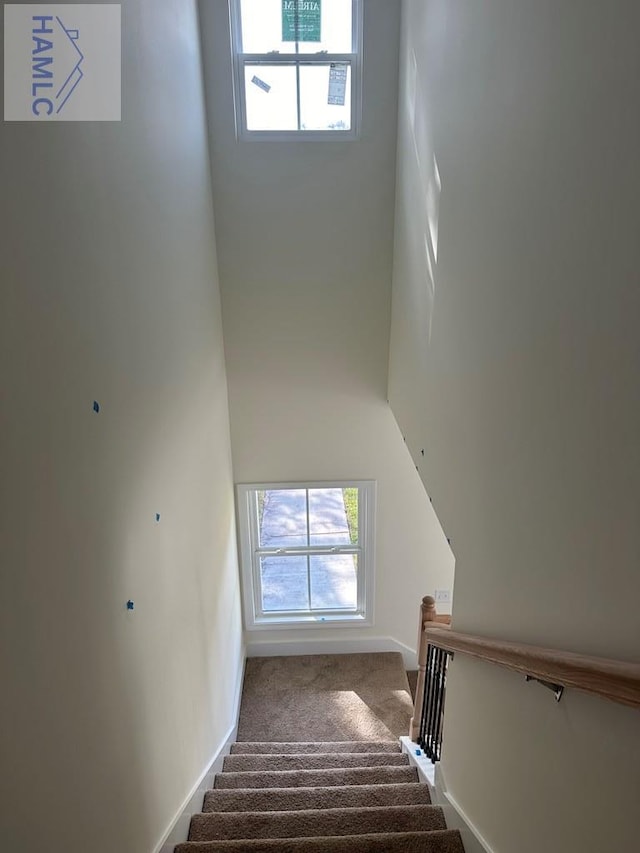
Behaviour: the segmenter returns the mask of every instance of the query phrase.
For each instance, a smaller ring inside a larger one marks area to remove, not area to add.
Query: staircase
[[[446,829],[442,809],[431,804],[428,785],[420,782],[416,770],[396,742],[357,742],[261,743],[235,743],[224,761],[223,772],[215,777],[214,788],[205,795],[202,813],[192,817],[188,842],[176,846],[175,853],[347,853],[464,853],[459,832]]]

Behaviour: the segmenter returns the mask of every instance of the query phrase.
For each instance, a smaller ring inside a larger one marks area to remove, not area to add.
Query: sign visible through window
[[[321,42],[321,0],[282,0],[282,42]]]
[[[357,136],[361,104],[362,16],[362,0],[231,0],[237,133],[241,139],[275,139],[293,137],[300,139],[352,139]]]

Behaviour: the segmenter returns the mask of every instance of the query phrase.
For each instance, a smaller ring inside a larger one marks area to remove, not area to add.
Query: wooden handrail
[[[519,643],[490,639],[444,629],[431,622],[423,622],[419,646],[433,645],[451,652],[466,654],[539,679],[575,689],[633,707],[640,708],[640,664],[595,657]],[[416,712],[413,718],[420,719],[417,707],[418,697],[416,695]],[[413,719],[411,734],[413,738]]]

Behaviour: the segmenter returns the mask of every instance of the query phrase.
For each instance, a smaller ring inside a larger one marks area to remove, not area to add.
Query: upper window
[[[270,484],[238,486],[238,514],[242,564],[245,622],[246,628],[310,625],[315,626],[328,622],[371,624],[373,585],[373,535],[375,484],[370,481],[318,484]]]
[[[230,0],[232,32],[237,133],[241,139],[352,139],[357,136],[359,123],[361,78],[362,0]]]

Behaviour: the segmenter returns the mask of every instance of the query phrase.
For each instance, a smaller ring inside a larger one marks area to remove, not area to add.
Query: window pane
[[[262,612],[309,610],[308,579],[308,558],[304,556],[271,556],[260,558]]]
[[[249,631],[266,625],[303,624],[321,628],[321,623],[354,622],[370,624],[372,611],[372,579],[373,563],[369,561],[375,518],[375,481],[239,485],[237,499],[245,625]]]
[[[309,522],[310,544],[324,546],[351,544],[348,521],[343,494],[343,489],[339,488],[309,489]]]
[[[352,53],[352,0],[321,0],[321,14],[320,41],[299,41],[298,50],[302,53],[313,53],[323,51],[327,51],[331,53]]]
[[[244,53],[267,53],[274,50],[283,53],[296,53],[295,5],[283,6],[283,0],[241,0],[242,48]],[[307,0],[303,0],[298,9],[298,51],[308,53],[327,51],[335,53],[350,53],[352,49],[352,0],[319,0],[319,10],[314,6],[305,6]]]
[[[297,105],[297,87],[295,66],[244,65],[247,130],[298,130]]]
[[[342,489],[343,497],[348,524],[349,529],[350,541],[352,545],[358,545],[360,541],[359,534],[359,489],[356,487],[347,487]]]
[[[264,492],[261,523],[259,530],[259,548],[284,548],[306,546],[308,542],[307,531],[307,498],[305,489],[275,489]],[[257,505],[260,511],[260,500]]]
[[[310,565],[311,610],[330,609],[342,609],[355,610],[357,606],[357,555],[324,555],[309,557]]]
[[[301,130],[343,130],[347,131],[351,129],[351,66],[342,64],[300,65]]]
[[[241,0],[242,48],[244,53],[267,53],[271,51],[286,52],[293,52],[290,45],[282,42],[282,0]]]

